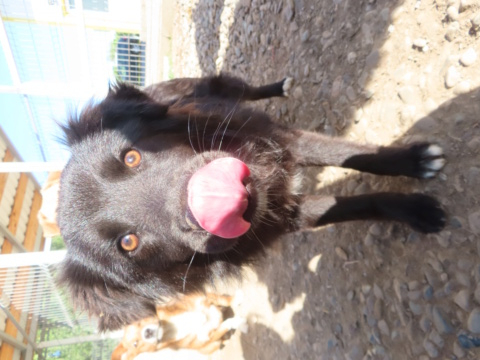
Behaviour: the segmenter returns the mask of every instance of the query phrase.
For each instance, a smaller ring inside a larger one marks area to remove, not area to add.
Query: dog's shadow
[[[292,312],[291,322],[296,336],[287,343],[274,334],[275,324],[268,330],[262,325],[253,325],[248,335],[241,337],[245,359],[256,359],[255,339],[262,338],[261,349],[273,349],[297,358],[315,358],[314,353],[342,357],[351,351],[365,354],[368,349],[378,347],[392,354],[401,353],[404,343],[397,338],[407,336],[414,345],[421,349],[423,338],[419,333],[422,315],[432,322],[431,306],[440,306],[457,330],[466,330],[466,324],[459,321],[453,311],[456,307],[445,298],[445,291],[460,289],[461,285],[455,278],[455,265],[459,258],[470,264],[478,264],[477,238],[470,229],[468,217],[478,206],[480,195],[480,169],[478,165],[478,153],[480,149],[480,126],[478,120],[480,113],[480,88],[447,102],[418,122],[392,145],[424,140],[439,142],[445,151],[448,162],[438,178],[429,180],[383,177],[355,173],[326,187],[317,190],[315,177],[310,177],[305,189],[319,193],[351,195],[360,190],[422,192],[436,197],[447,211],[448,217],[446,228],[440,234],[426,235],[417,233],[402,224],[370,221],[338,224],[285,236],[277,245],[267,251],[265,261],[255,266],[256,275],[269,291],[269,302],[274,312],[284,311],[286,306],[305,293],[305,299],[301,311]],[[408,284],[425,293],[415,303],[429,311],[420,314],[405,296]],[[451,335],[447,341],[455,342],[455,336]],[[360,334],[369,334],[358,342]],[[432,270],[432,263],[441,268]],[[411,359],[419,354],[409,353]]]

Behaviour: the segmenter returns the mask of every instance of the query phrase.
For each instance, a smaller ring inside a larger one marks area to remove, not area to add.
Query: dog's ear
[[[112,129],[116,128],[122,130],[126,123],[132,124],[131,120],[139,120],[136,122],[151,122],[170,123],[164,120],[168,110],[168,106],[157,102],[139,89],[131,85],[125,84],[110,85],[107,97],[100,103],[95,104],[92,100],[83,110],[80,115],[72,112],[68,120],[66,125],[60,124],[65,134],[65,138],[63,142],[71,146],[80,141],[89,135],[100,132],[106,129]],[[163,123],[160,128],[166,126]]]
[[[79,262],[73,260],[68,254],[61,266],[61,270],[57,280],[60,285],[66,287],[73,301],[74,307],[81,311],[86,311],[89,316],[96,317],[99,319],[98,326],[100,331],[116,330],[141,319],[155,315],[156,311],[154,301],[141,296],[134,293],[129,289],[113,285],[109,288],[105,281],[99,276],[93,273]]]
[[[164,117],[168,110],[168,106],[157,102],[139,89],[131,85],[125,84],[117,84],[109,89],[108,95],[100,105],[106,126],[115,126],[120,122],[137,118],[146,121],[160,120]]]

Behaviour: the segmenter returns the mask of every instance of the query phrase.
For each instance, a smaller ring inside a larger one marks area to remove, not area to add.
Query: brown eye
[[[128,167],[132,168],[136,167],[140,164],[141,160],[141,153],[136,150],[132,149],[125,154],[124,158],[124,162]]]
[[[133,234],[129,234],[121,238],[120,244],[121,246],[124,250],[129,252],[134,250],[138,247],[139,243],[139,240],[137,236]]]

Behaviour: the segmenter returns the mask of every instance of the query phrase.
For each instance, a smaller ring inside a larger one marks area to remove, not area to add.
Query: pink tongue
[[[188,183],[188,204],[193,215],[202,228],[210,233],[223,238],[235,238],[242,235],[248,231],[251,224],[243,219],[243,215],[247,208],[248,204],[248,194],[242,181],[251,174],[248,168],[241,160],[228,157],[214,160],[195,172]]]

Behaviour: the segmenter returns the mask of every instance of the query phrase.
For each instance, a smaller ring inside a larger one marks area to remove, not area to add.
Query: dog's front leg
[[[290,136],[288,147],[298,163],[309,166],[313,165],[320,166],[327,165],[344,167],[380,175],[390,175],[394,176],[401,175],[419,178],[430,178],[435,176],[445,163],[443,151],[438,145],[427,143],[420,143],[399,147],[385,147],[352,143],[341,139],[333,138],[311,132],[301,131],[294,131]]]
[[[445,214],[437,200],[429,196],[421,194],[406,194],[385,192],[348,197],[339,197],[305,196],[300,206],[300,228],[313,227],[334,223],[353,220],[363,220],[372,219],[397,221],[406,223],[419,232],[426,233],[438,232],[445,226]]]

